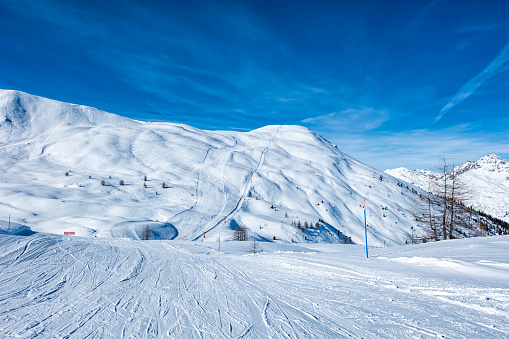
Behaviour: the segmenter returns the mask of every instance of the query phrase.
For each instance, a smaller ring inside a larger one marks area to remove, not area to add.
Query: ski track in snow
[[[410,246],[377,251],[370,260],[363,259],[361,246],[336,245],[333,252],[274,252],[247,256],[246,251],[224,254],[195,243],[82,238],[41,234],[26,237],[1,235],[0,243],[0,337],[40,338],[79,338],[89,337],[112,338],[400,338],[409,337],[506,338],[509,334],[509,274],[506,262],[484,265],[501,274],[487,279],[479,272],[434,271],[433,262],[417,255],[430,252],[418,251],[423,246]],[[444,242],[445,254],[463,242]],[[484,263],[480,254],[471,263],[464,262],[465,266]],[[503,237],[497,248],[507,248],[509,238]],[[488,239],[468,239],[473,245],[475,240],[488,244]],[[436,256],[435,261],[446,260]]]
[[[274,135],[270,140],[266,148],[263,149],[260,155],[260,158],[256,167],[251,173],[247,180],[243,191],[234,209],[225,216],[218,222],[214,221],[222,217],[227,202],[225,193],[225,199],[223,204],[223,208],[219,214],[210,222],[205,226],[205,233],[210,232],[222,224],[220,223],[225,223],[235,215],[241,208],[245,200],[250,189],[251,189],[253,176],[258,173],[264,162],[265,156],[273,142],[276,138],[279,131],[281,127],[279,126]],[[223,193],[224,191],[224,175],[222,175],[223,187]],[[211,223],[215,225],[210,228],[208,227]],[[224,172],[224,163],[221,170]]]

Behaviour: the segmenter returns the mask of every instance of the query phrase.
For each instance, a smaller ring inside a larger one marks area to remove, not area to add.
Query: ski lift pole
[[[365,199],[364,202],[364,213],[365,229],[365,240],[366,254],[366,258],[369,258],[368,252],[368,248],[367,233],[367,225],[366,216]]]

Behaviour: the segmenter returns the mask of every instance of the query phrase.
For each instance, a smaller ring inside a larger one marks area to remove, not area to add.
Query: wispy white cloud
[[[502,25],[499,23],[489,23],[491,24],[475,25],[465,25],[461,27],[457,30],[457,33],[475,33],[479,32],[490,31],[498,29]]]
[[[410,15],[408,21],[408,26],[409,30],[414,30],[418,28],[424,21],[425,23],[425,17],[437,7],[441,1],[442,0],[432,0],[422,7]]]
[[[412,13],[411,18],[414,18],[423,16],[427,14],[433,9],[435,8],[435,6],[442,0],[432,0],[418,10],[416,12]]]
[[[383,132],[373,131],[365,133],[357,133],[353,131],[346,133],[336,133],[329,131],[322,134],[327,139],[338,146],[340,150],[372,167],[382,170],[404,166],[411,169],[433,169],[437,164],[438,156],[445,155],[455,159],[458,164],[468,160],[477,160],[487,154],[493,153],[509,160],[509,143],[502,132],[492,133],[488,139],[483,133],[476,134],[472,131],[473,127],[468,124],[440,130],[434,130],[423,129],[398,132]]]
[[[463,25],[455,32],[463,37],[455,44],[456,49],[461,51],[471,45],[475,42],[481,41],[489,35],[494,33],[503,25],[496,22],[495,23],[475,25]]]
[[[379,127],[390,118],[387,110],[379,110],[369,107],[363,107],[356,109],[347,109],[342,111],[305,119],[301,121],[304,124],[312,126],[316,126],[320,128],[320,130],[329,131],[333,130],[339,133],[352,131],[363,132],[375,129]]]
[[[310,88],[311,92],[316,93],[326,93],[328,92],[324,89],[318,88]]]
[[[481,86],[487,82],[496,75],[506,70],[505,66],[509,61],[509,42],[493,61],[480,73],[471,79],[461,87],[457,94],[445,105],[444,105],[435,119],[434,123],[438,122],[448,111],[462,102],[473,94]]]
[[[460,39],[457,43],[456,41],[455,46],[458,51],[462,51],[463,50],[469,46],[477,40],[480,39],[481,36],[477,36],[475,37],[464,39]]]

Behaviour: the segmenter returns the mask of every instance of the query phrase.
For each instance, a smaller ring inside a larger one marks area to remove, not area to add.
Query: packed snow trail
[[[439,337],[506,338],[509,334],[509,261],[504,254],[509,248],[509,237],[474,239],[374,250],[370,260],[362,259],[362,246],[348,245],[312,245],[308,247],[262,243],[265,253],[256,255],[246,255],[250,243],[226,242],[223,247],[231,254],[220,253],[200,244],[175,241],[140,241],[120,239],[83,238],[41,234],[26,237],[0,235],[0,337],[137,338],[367,338]],[[443,257],[446,252],[457,256]]]

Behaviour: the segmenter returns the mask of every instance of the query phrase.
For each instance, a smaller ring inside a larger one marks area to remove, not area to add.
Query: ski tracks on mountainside
[[[233,145],[216,149],[212,148],[208,150],[203,161],[199,166],[196,190],[196,202],[190,207],[174,215],[169,221],[178,227],[187,238],[196,240],[200,238],[204,233],[208,233],[227,221],[232,219],[241,208],[251,187],[254,175],[259,172],[264,163],[265,157],[269,149],[276,138],[281,126],[278,127],[274,134],[267,144],[262,150],[254,168],[250,170],[243,188],[237,201],[231,200],[231,193],[226,192],[226,184],[228,179],[225,174],[225,168],[232,159],[232,155],[239,146],[238,140],[234,138],[235,142]],[[221,167],[215,167],[219,163]]]
[[[198,169],[198,173],[195,192],[195,202],[191,207],[187,208],[170,218],[170,222],[178,227],[180,232],[189,239],[198,238],[207,223],[221,213],[224,208],[224,204],[219,210],[218,201],[226,201],[226,197],[224,177],[224,167],[234,149],[238,144],[238,140],[233,136],[234,144],[223,148],[212,148],[208,149],[204,158]],[[221,163],[221,173],[214,165]],[[216,183],[218,178],[221,178],[221,188]]]
[[[258,173],[264,163],[266,155],[273,142],[276,138],[281,126],[278,126],[278,128],[270,140],[268,144],[261,153],[256,167],[249,176],[247,180],[242,193],[233,210],[225,216],[221,218],[222,215],[227,204],[226,201],[226,193],[225,196],[225,201],[221,213],[213,220],[207,224],[205,228],[207,233],[218,227],[221,223],[225,223],[233,218],[236,213],[240,210],[251,188],[252,184],[252,180],[255,174]],[[207,229],[207,226],[213,223],[212,227]],[[214,221],[220,218],[219,223]],[[223,166],[223,173],[224,169],[226,162]],[[223,186],[224,184],[224,175],[223,177]]]

